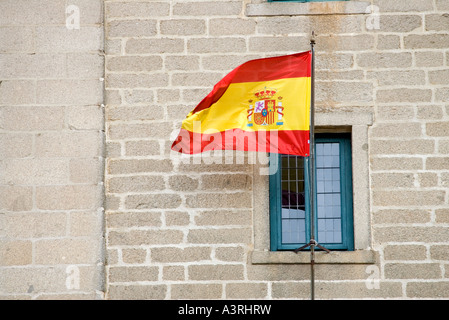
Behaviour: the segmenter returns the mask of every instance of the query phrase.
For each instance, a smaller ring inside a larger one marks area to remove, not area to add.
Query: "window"
[[[352,203],[352,180],[351,141],[350,134],[333,133],[335,134],[316,134],[315,143],[315,189],[315,238],[317,242],[331,250],[345,250],[350,251],[354,250],[353,212]],[[310,239],[309,188],[309,176],[308,172],[309,158],[287,155],[279,155],[277,159],[279,167],[277,173],[270,176],[270,218],[271,250],[274,251],[295,249],[307,243]]]

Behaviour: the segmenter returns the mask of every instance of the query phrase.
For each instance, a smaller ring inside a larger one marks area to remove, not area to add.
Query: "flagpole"
[[[314,44],[315,45],[314,33],[313,31],[310,43],[311,47],[311,92],[310,111],[309,140],[309,164],[308,168],[309,172],[309,186],[308,193],[309,191],[310,217],[310,241],[305,245],[293,251],[296,253],[310,246],[311,283],[311,300],[315,299],[315,248],[316,246],[328,253],[331,251],[316,242],[315,237],[315,138],[314,134],[315,118],[315,56]]]
[[[311,300],[315,300],[315,276],[314,272],[315,256],[315,243],[316,245],[315,236],[315,177],[315,146],[314,127],[315,123],[314,119],[315,107],[314,105],[315,103],[315,55],[314,45],[315,45],[314,33],[312,30],[312,35],[310,43],[311,47],[311,53],[312,57],[311,66],[311,94],[310,117],[310,159],[309,168],[310,184],[309,188],[310,200],[311,234],[310,239],[310,254],[311,276]]]

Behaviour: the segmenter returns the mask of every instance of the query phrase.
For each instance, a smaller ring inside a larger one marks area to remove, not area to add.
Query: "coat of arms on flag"
[[[254,93],[256,101],[252,100],[247,101],[250,103],[248,111],[248,122],[247,127],[253,127],[254,125],[265,126],[270,126],[266,128],[276,127],[282,125],[283,113],[284,108],[282,105],[282,96],[276,96],[278,90],[274,88],[265,88]]]

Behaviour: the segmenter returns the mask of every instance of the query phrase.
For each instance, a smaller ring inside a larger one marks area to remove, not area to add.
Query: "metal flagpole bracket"
[[[313,239],[311,239],[308,243],[303,246],[300,247],[294,250],[293,251],[293,252],[298,253],[298,252],[303,250],[310,246],[311,247],[312,245],[317,247],[323,250],[327,253],[330,253],[330,250],[324,247],[317,242]]]

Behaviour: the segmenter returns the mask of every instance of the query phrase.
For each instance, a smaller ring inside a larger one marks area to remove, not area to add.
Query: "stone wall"
[[[161,299],[200,298],[309,298],[309,276],[308,256],[292,257],[293,253],[267,254],[267,210],[268,186],[266,178],[260,177],[257,165],[249,164],[249,157],[238,165],[236,156],[225,165],[225,157],[204,157],[188,162],[170,153],[170,134],[176,133],[182,119],[210,90],[217,81],[236,66],[249,59],[308,50],[311,31],[316,32],[317,68],[317,120],[323,127],[350,126],[353,134],[354,157],[359,159],[354,170],[364,190],[359,190],[355,211],[356,228],[368,229],[359,233],[359,257],[349,253],[332,253],[331,262],[317,265],[317,298],[399,298],[448,297],[449,284],[447,271],[448,235],[447,152],[448,34],[447,1],[388,1],[299,4],[281,4],[262,1],[209,1],[140,2],[106,1],[106,29],[107,49],[106,71],[108,163],[106,167],[108,274],[108,298],[154,298]]]
[[[102,0],[1,0],[0,5],[0,297],[8,299],[102,298],[104,290],[103,271],[104,267],[103,210],[103,146],[104,136],[103,97],[104,69]],[[69,5],[74,5],[79,11],[79,30],[74,15]]]

